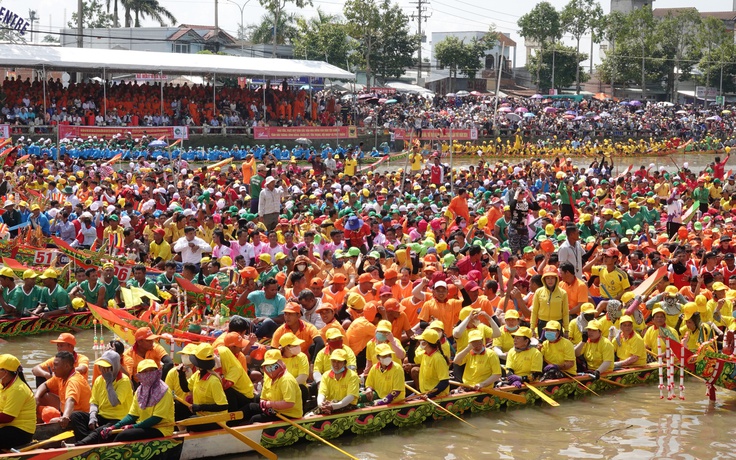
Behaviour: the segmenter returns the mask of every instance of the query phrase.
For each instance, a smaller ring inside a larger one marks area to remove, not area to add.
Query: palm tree
[[[110,12],[110,7],[111,1],[113,4],[113,27],[117,28],[120,27],[118,8],[119,0],[106,0],[106,9],[109,14]]]
[[[125,27],[131,27],[132,18],[131,13],[135,13],[134,27],[141,27],[140,20],[148,17],[158,22],[161,26],[165,26],[169,23],[174,24],[176,19],[170,11],[164,7],[156,0],[122,0],[125,8]]]
[[[255,44],[263,44],[272,43],[274,38],[273,33],[274,16],[271,12],[263,15],[259,24],[255,25],[249,25],[247,29],[249,41]],[[292,13],[280,13],[276,32],[276,43],[280,45],[292,43],[298,32],[296,25],[296,15]]]

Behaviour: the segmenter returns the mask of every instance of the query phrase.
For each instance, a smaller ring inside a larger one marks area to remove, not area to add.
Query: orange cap
[[[373,322],[377,313],[376,303],[371,302],[367,304],[366,305],[362,311],[364,318],[370,322]]]
[[[247,346],[245,345],[249,342],[243,338],[238,332],[229,332],[225,334],[223,343],[227,347],[236,346],[241,348]]]
[[[385,306],[386,311],[400,311],[401,307],[399,303],[396,299],[391,298],[384,303],[384,308]]]
[[[318,277],[314,277],[311,281],[310,285],[314,287],[323,287],[324,285],[324,281],[322,278]]]
[[[137,329],[135,333],[135,341],[144,340],[154,340],[160,337],[152,333],[151,327],[142,327]]]
[[[384,279],[388,280],[389,279],[397,278],[398,277],[398,273],[395,269],[391,268],[393,269],[389,269],[384,272]]]
[[[278,272],[275,276],[275,278],[280,286],[284,286],[286,279],[286,274],[283,272]]]
[[[242,278],[258,279],[259,275],[258,271],[253,267],[248,266],[250,267],[246,267],[240,271],[240,274]]]
[[[374,282],[374,278],[368,273],[364,273],[359,276],[358,282],[361,283],[369,282],[373,283]]]
[[[293,302],[289,302],[286,306],[283,311],[285,313],[295,313],[302,314],[301,307],[298,303]]]
[[[58,338],[58,339],[49,341],[52,343],[64,343],[69,344],[73,346],[76,346],[76,338],[70,333],[61,333]]]
[[[341,273],[337,273],[333,278],[332,281],[333,284],[338,284],[347,283],[347,276]]]

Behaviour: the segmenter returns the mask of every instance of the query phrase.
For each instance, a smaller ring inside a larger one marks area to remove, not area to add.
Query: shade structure
[[[7,44],[0,44],[0,67],[16,67],[56,69],[74,71],[105,69],[115,71],[130,71],[192,74],[215,73],[219,75],[250,75],[278,77],[304,76],[348,80],[355,80],[354,74],[322,61],[295,60],[245,57],[223,55],[189,54],[118,50]]]

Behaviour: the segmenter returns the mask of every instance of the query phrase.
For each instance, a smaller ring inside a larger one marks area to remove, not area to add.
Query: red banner
[[[259,140],[282,139],[296,139],[300,138],[317,139],[357,138],[356,126],[301,126],[299,127],[254,127],[254,139]]]
[[[163,136],[173,139],[188,139],[188,128],[184,126],[150,127],[152,126],[142,127],[120,126],[116,127],[108,126],[103,127],[99,126],[84,126],[58,125],[60,139],[73,138],[80,138],[95,137],[109,139],[116,135],[125,136],[129,131],[134,138],[139,138],[145,135],[155,138],[159,138]]]
[[[450,129],[423,129],[421,133],[420,139],[425,141],[436,140],[450,140]],[[477,140],[478,136],[478,132],[477,129],[452,129],[452,140],[463,141]],[[416,138],[416,133],[408,132],[403,129],[396,129],[394,132],[396,140],[408,140]]]

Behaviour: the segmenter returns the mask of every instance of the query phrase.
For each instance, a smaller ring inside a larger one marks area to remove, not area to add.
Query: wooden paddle
[[[619,387],[623,388],[627,388],[633,385],[630,385],[624,384],[613,380],[601,377],[599,380],[606,383]]]
[[[458,416],[431,399],[427,398],[426,400],[446,413],[475,429],[478,429],[474,425]],[[417,395],[421,396],[424,395],[417,390],[405,383],[405,387]]]
[[[34,443],[21,449],[17,450],[11,450],[14,452],[27,452],[33,450],[38,449],[44,446],[57,442],[63,441],[70,438],[74,437],[74,431],[69,430],[52,437],[46,440]]]
[[[479,391],[495,396],[513,401],[518,403],[525,404],[528,402],[524,396],[517,394],[505,391],[494,389],[489,387],[485,387],[480,389]],[[456,381],[450,381],[451,384],[465,388],[475,391],[473,387],[464,384]]]
[[[553,399],[543,391],[541,389],[537,388],[532,385],[524,383],[524,387],[528,389],[537,395],[543,400],[549,404],[554,407],[558,407],[560,404]]]
[[[275,454],[263,446],[237,431],[226,425],[224,421],[218,421],[217,424],[227,432],[259,453],[270,460],[275,460],[279,457]],[[191,410],[192,404],[181,398],[175,395],[174,396],[175,400],[183,404]],[[194,421],[207,416],[204,416],[192,419]],[[225,415],[230,416],[230,414],[218,414],[221,415]],[[226,420],[235,420],[229,418]],[[242,411],[241,414],[241,418],[242,418]]]
[[[308,435],[320,441],[338,451],[349,458],[355,460],[359,460],[358,458],[339,448],[333,444],[319,436],[312,431],[296,423],[290,419],[276,412],[275,416],[291,425]]]
[[[587,386],[581,381],[578,379],[571,373],[564,371],[563,371],[567,376],[579,385],[592,393],[597,396],[601,396],[600,395]]]

